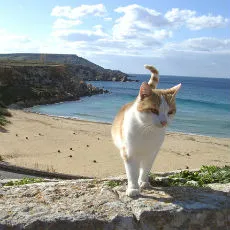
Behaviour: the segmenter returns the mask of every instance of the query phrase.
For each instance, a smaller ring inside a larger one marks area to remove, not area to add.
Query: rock
[[[128,80],[127,76],[123,76],[125,77],[122,77],[120,81],[122,82],[126,82]]]
[[[93,179],[75,180],[51,182],[22,185],[21,186],[1,187],[0,208],[0,229],[48,229],[53,230],[70,229],[148,229],[222,229],[226,229],[230,224],[230,184],[224,184],[225,193],[219,185],[218,190],[187,187],[155,187],[150,190],[143,190],[141,196],[134,199],[130,198],[125,195],[126,185],[126,180],[122,179],[110,178],[114,181],[115,187],[108,186],[108,179],[99,180]]]

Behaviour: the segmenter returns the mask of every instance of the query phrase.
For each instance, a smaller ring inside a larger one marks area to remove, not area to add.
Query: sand
[[[11,110],[13,117],[10,119],[12,123],[6,127],[8,132],[0,131],[0,154],[7,163],[30,168],[71,174],[85,176],[92,176],[101,178],[111,176],[117,176],[125,173],[123,163],[118,151],[113,144],[110,133],[111,125],[106,124],[52,117],[16,110]],[[190,169],[196,169],[203,165],[230,165],[230,138],[218,138],[178,133],[167,133],[164,143],[153,165],[152,172],[162,172],[189,168]]]

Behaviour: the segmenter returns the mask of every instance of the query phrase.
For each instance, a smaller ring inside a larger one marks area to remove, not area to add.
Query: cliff
[[[17,103],[17,107],[28,107],[39,104],[45,104],[78,99],[82,96],[88,96],[104,92],[104,90],[94,87],[90,84],[85,83],[78,74],[79,67],[75,65],[53,64],[41,65],[43,64],[33,64],[24,62],[10,63],[6,62],[0,64],[0,88],[1,100],[7,105],[13,104]]]

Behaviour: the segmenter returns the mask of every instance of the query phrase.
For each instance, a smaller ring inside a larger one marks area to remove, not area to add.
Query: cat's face
[[[162,128],[170,124],[172,121],[175,115],[176,111],[176,103],[175,98],[176,94],[182,85],[180,84],[170,89],[164,90],[152,90],[150,86],[146,83],[143,83],[140,88],[140,91],[138,99],[138,104],[137,108],[139,112],[141,112],[143,119],[145,119],[147,123],[151,123],[158,127]]]

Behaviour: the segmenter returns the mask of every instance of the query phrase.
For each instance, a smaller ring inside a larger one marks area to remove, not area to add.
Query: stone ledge
[[[54,181],[10,187],[3,186],[0,190],[0,229],[52,229],[50,230],[69,229],[148,229],[217,229],[222,230],[230,228],[230,184],[221,185],[221,186],[216,185],[211,188],[173,187],[156,187],[150,190],[146,190],[142,191],[142,195],[134,199],[125,196],[126,182],[120,179],[120,185],[113,188],[106,185],[107,180],[81,179],[80,180],[58,181]]]
[[[67,174],[55,172],[48,172],[43,170],[27,168],[26,167],[18,166],[10,164],[7,162],[2,161],[1,163],[0,161],[0,170],[22,174],[33,176],[49,178],[68,179],[66,180],[77,179],[93,179],[93,177],[80,176],[76,175]]]

